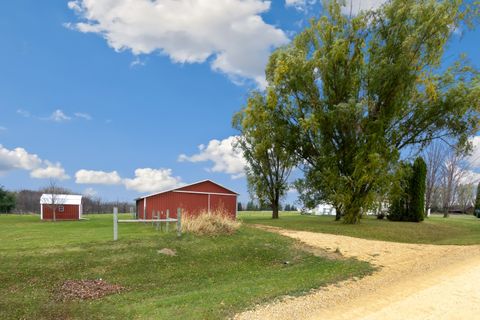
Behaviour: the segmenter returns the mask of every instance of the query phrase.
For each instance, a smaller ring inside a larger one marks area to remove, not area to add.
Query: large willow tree
[[[477,8],[456,0],[445,1],[423,0],[392,0],[377,10],[350,17],[343,15],[339,4],[333,0],[329,2],[327,13],[298,35],[289,46],[277,50],[272,54],[266,71],[268,86],[265,94],[266,104],[281,106],[274,112],[281,129],[288,128],[287,134],[282,134],[286,148],[301,159],[306,178],[300,183],[307,196],[334,204],[341,212],[346,223],[357,223],[362,215],[373,203],[377,195],[389,185],[392,173],[399,160],[402,150],[420,149],[435,139],[443,139],[467,147],[468,137],[478,130],[478,111],[480,107],[480,82],[478,72],[462,58],[449,64],[451,58],[442,60],[445,48],[454,31],[472,24]]]

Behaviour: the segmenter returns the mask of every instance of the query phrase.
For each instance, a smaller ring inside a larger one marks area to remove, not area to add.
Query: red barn
[[[167,208],[171,218],[176,218],[177,208],[181,208],[183,212],[190,214],[197,214],[203,211],[211,212],[220,209],[224,210],[232,219],[235,219],[237,214],[237,193],[222,186],[210,180],[202,181],[177,188],[149,195],[136,199],[136,211],[138,219],[152,219],[152,213],[160,212],[165,219]]]
[[[53,207],[56,206],[55,217],[56,220],[80,220],[82,217],[82,195],[69,195],[57,194],[53,196],[50,194],[43,194],[40,199],[41,211],[41,220],[53,220]]]

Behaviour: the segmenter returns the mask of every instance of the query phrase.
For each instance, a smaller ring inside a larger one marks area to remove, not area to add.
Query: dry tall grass
[[[192,233],[198,235],[209,235],[216,236],[214,235],[233,234],[241,226],[240,222],[232,219],[228,216],[226,212],[222,210],[218,210],[210,212],[204,211],[197,215],[192,215],[187,213],[182,219],[182,231],[188,233]]]

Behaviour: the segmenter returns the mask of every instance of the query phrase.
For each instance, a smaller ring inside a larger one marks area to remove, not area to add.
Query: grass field
[[[169,234],[157,232],[151,225],[135,224],[120,224],[120,241],[112,242],[112,215],[92,215],[89,221],[69,222],[41,222],[37,216],[0,215],[0,319],[223,319],[254,305],[287,294],[301,294],[311,289],[352,276],[359,276],[372,272],[371,265],[353,260],[334,261],[312,255],[303,250],[299,244],[290,239],[244,226],[234,236],[200,237],[184,235],[179,240],[173,231]],[[96,300],[61,302],[55,299],[58,287],[67,280],[101,278],[110,283],[125,286],[127,291]],[[157,251],[169,247],[177,252],[177,256],[160,255]]]
[[[480,219],[473,216],[462,215],[458,216],[452,215],[448,218],[444,218],[438,215],[433,215],[421,223],[399,222],[394,222],[386,220],[379,220],[374,217],[366,217],[357,225],[347,225],[338,221],[334,221],[334,216],[310,216],[292,212],[280,214],[280,219],[276,220],[271,220],[271,213],[265,212],[241,212],[240,219],[248,224],[262,224],[291,229],[342,235],[368,239],[410,243],[439,244],[456,244],[461,245],[476,244],[480,244]]]

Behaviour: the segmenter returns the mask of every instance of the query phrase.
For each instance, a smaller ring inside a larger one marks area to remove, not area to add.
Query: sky
[[[211,179],[240,193],[240,201],[248,201],[243,157],[230,146],[237,133],[231,126],[232,115],[244,105],[249,91],[265,87],[264,67],[272,50],[287,43],[307,24],[309,19],[321,15],[322,8],[316,0],[284,0],[271,2],[258,0],[104,0],[50,1],[16,0],[0,2],[0,37],[2,41],[0,58],[0,184],[11,190],[36,189],[47,186],[51,178],[75,192],[112,200],[131,201],[138,196],[206,179]],[[448,62],[464,52],[478,68],[480,56],[480,31],[459,30],[449,46],[444,59]],[[353,11],[378,7],[383,1],[352,0]],[[287,202],[293,202],[296,197],[294,191],[287,196]]]

